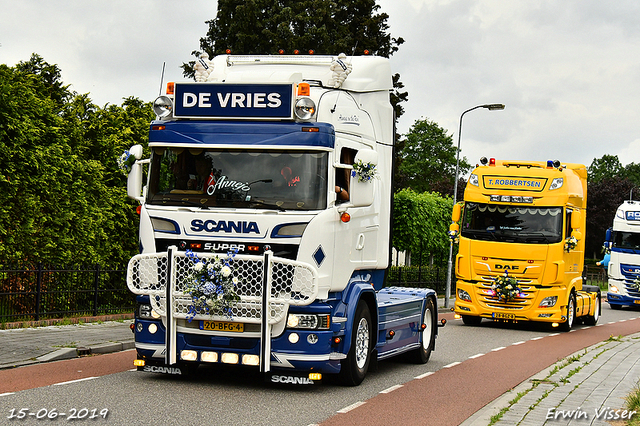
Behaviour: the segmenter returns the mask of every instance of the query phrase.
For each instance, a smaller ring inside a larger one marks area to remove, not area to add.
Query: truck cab
[[[140,313],[136,319],[136,344],[139,369],[159,367],[181,371],[204,363],[239,364],[268,373],[275,382],[310,383],[326,374],[339,374],[345,384],[360,384],[371,361],[410,351],[425,363],[434,345],[437,315],[435,291],[426,289],[382,289],[390,251],[392,184],[392,159],[394,140],[393,111],[388,97],[392,84],[389,62],[385,58],[333,56],[222,56],[201,59],[200,81],[171,84],[154,105],[158,119],[150,124],[149,141],[150,159],[141,159],[141,148],[131,149],[138,155],[129,175],[128,195],[140,201],[140,254],[129,263],[128,286],[138,297]],[[142,169],[148,165],[146,186],[142,187]]]

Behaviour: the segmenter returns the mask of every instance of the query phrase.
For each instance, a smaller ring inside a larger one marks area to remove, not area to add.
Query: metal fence
[[[122,266],[115,268],[96,265],[85,267],[63,268],[54,268],[39,264],[32,268],[0,267],[0,322],[38,320],[80,315],[99,315],[114,314],[134,311],[135,297],[128,289],[126,283],[126,268]]]
[[[429,288],[433,289],[440,295],[445,295],[446,283],[447,266],[431,265],[433,266],[390,266],[386,281],[386,286],[414,287],[421,288]],[[452,279],[452,286],[455,287],[455,276],[453,272],[454,279]]]

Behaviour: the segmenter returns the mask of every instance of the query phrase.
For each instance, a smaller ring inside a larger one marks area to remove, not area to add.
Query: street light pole
[[[472,108],[468,109],[461,114],[459,122],[458,142],[457,144],[456,161],[455,176],[453,198],[453,205],[457,204],[457,191],[459,176],[459,160],[461,136],[462,124],[463,116],[469,112],[481,108],[487,109],[491,111],[496,110],[503,110],[506,106],[503,104],[486,104],[484,105],[479,105]],[[451,239],[448,260],[448,267],[446,281],[446,287],[444,305],[445,308],[449,308],[449,301],[451,294],[452,263],[453,245],[453,239]]]

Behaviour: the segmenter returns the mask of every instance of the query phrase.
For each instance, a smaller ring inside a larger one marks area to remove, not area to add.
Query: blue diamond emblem
[[[326,256],[321,246],[319,246],[316,250],[313,255],[313,257],[318,267],[321,265]]]

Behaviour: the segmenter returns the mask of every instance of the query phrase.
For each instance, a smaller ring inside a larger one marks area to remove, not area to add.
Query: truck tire
[[[601,294],[598,292],[595,305],[594,313],[593,315],[589,315],[585,317],[584,323],[588,325],[595,326],[597,323],[600,316],[601,308]]]
[[[425,301],[425,306],[423,314],[423,323],[425,327],[421,332],[421,344],[419,348],[410,353],[412,362],[419,364],[424,364],[428,362],[435,343],[436,329],[435,318],[434,320],[435,309],[433,299],[429,298]]]
[[[361,301],[357,305],[356,314],[353,323],[353,327],[351,339],[351,347],[346,358],[341,361],[340,379],[343,384],[349,386],[357,386],[364,380],[370,363],[371,357],[372,333],[373,331],[370,311],[368,306],[365,302]]]
[[[574,293],[572,292],[569,297],[566,314],[567,320],[560,325],[560,329],[566,332],[570,331],[575,321],[576,315],[576,299]]]
[[[478,316],[464,315],[460,315],[462,316],[462,320],[465,325],[478,325],[482,322],[482,317]]]

